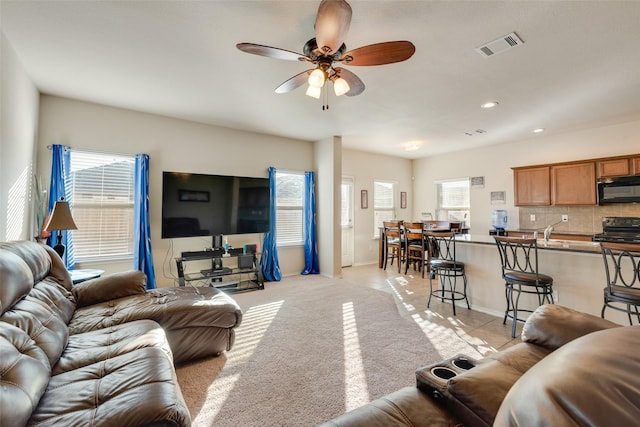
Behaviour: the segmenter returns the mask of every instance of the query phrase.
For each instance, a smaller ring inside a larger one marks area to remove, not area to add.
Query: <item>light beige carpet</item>
[[[244,311],[244,319],[237,331],[234,349],[219,357],[203,360],[177,369],[177,376],[195,426],[313,426],[402,387],[415,384],[414,369],[460,353],[475,357],[493,350],[483,339],[470,336],[468,331],[479,325],[465,325],[465,307],[456,319],[426,309],[425,280],[418,280],[413,285],[401,277],[391,277],[372,287],[363,267],[363,279],[352,278],[334,279],[318,276],[285,277],[281,282],[267,283],[264,290],[233,295]],[[438,303],[444,312],[450,312],[451,305]]]

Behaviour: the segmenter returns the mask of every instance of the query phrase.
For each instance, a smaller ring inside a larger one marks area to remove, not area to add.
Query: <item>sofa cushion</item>
[[[126,272],[116,273],[83,282],[73,287],[72,291],[76,301],[77,307],[83,307],[103,302],[138,294],[142,294],[146,292],[146,275],[140,271],[131,270]]]
[[[30,292],[34,283],[33,279],[33,275],[28,265],[18,256],[13,253],[0,248],[0,306],[1,310],[0,315],[10,309]]]
[[[4,242],[0,243],[0,251],[6,251],[14,254],[25,263],[31,272],[32,278],[30,284],[38,282],[49,274],[51,267],[51,259],[44,245],[29,241],[16,241],[12,242]],[[4,253],[0,258],[5,257]]]
[[[533,427],[552,426],[556,427],[582,425],[597,426],[625,426],[636,425],[640,419],[640,378],[637,374],[640,370],[640,326],[630,326],[597,331],[579,338],[561,347],[529,370],[509,391],[496,416],[495,426],[522,426]]]
[[[43,281],[36,284],[29,295],[19,301],[9,310],[2,315],[1,321],[13,325],[25,332],[44,352],[47,356],[50,367],[54,366],[66,346],[68,335],[67,321],[74,303],[66,298],[68,291],[59,285]]]
[[[46,388],[50,375],[49,363],[45,354],[28,335],[16,327],[0,321],[0,398],[1,426],[24,426],[37,405]]]
[[[140,319],[151,319],[161,324],[165,331],[173,353],[175,363],[180,363],[202,357],[213,355],[230,348],[233,343],[234,333],[233,329],[241,322],[242,312],[235,300],[215,287],[188,287],[162,288],[149,291],[142,294],[89,306],[77,309],[69,325],[70,335],[112,326]]]
[[[45,392],[27,425],[31,426],[44,425],[77,426],[124,426],[135,427],[140,426],[163,425],[189,426],[191,419],[178,385],[173,366],[163,349],[147,347],[76,369],[52,376]]]
[[[70,336],[65,350],[57,363],[53,368],[54,375],[80,368],[104,360],[134,351],[141,348],[156,347],[164,351],[168,358],[173,364],[173,357],[163,329],[156,322],[149,320],[140,320],[93,331]]]

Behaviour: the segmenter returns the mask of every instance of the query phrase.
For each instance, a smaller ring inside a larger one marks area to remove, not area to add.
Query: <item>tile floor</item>
[[[388,266],[386,271],[374,265],[361,266],[342,268],[343,279],[359,282],[371,287],[394,295],[400,315],[410,318],[420,317],[422,321],[427,321],[439,326],[450,329],[455,332],[457,336],[471,344],[485,355],[511,346],[521,342],[519,336],[522,329],[522,323],[518,323],[516,339],[511,339],[511,321],[507,319],[507,324],[503,326],[502,317],[497,317],[471,309],[467,309],[463,301],[459,301],[456,307],[456,316],[453,316],[451,303],[443,303],[433,297],[429,308],[426,307],[429,294],[429,277],[422,278],[419,272],[409,271],[407,275],[398,274],[395,266]]]

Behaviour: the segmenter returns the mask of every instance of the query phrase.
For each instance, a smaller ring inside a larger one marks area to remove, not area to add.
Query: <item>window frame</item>
[[[464,226],[468,228],[470,227],[471,219],[471,177],[464,177],[462,178],[455,178],[435,181],[435,202],[436,206],[435,213],[436,220],[447,221],[463,221]],[[453,204],[446,207],[441,207],[441,201],[442,185],[452,183],[461,183],[466,181],[467,185],[466,194],[465,196],[467,203],[466,205],[457,205]],[[450,212],[460,212],[463,218],[451,218]]]
[[[72,211],[78,230],[72,230],[72,239],[74,246],[74,253],[76,262],[102,262],[132,260],[134,255],[135,166],[135,155],[91,151],[72,149],[70,153],[70,165],[71,173],[69,186]],[[80,188],[84,185],[91,184],[89,179],[82,180],[77,175],[79,171],[96,168],[123,163],[131,173],[121,181],[127,183],[109,191],[115,191],[128,189],[119,200],[114,201],[113,193],[105,195],[105,185],[110,180],[106,179],[102,169],[102,178],[95,183],[100,185],[90,189],[95,192],[88,193]],[[125,250],[101,253],[98,247],[125,247]],[[102,216],[106,209],[112,210],[111,227],[106,227],[104,221],[110,221]],[[88,227],[81,224],[94,220],[97,209],[100,219],[99,224]],[[105,236],[127,236],[116,240],[101,246]],[[83,246],[97,237],[99,241],[89,249],[83,250]],[[83,200],[88,194],[96,200]],[[93,236],[89,233],[98,233],[98,236]],[[96,166],[89,166],[94,162]],[[89,236],[82,236],[85,232]]]
[[[301,171],[280,170],[276,170],[276,195],[275,199],[276,221],[276,246],[279,247],[300,246],[304,246],[304,207],[305,187],[304,189],[305,181],[305,172]],[[300,181],[302,192],[299,205],[278,205],[278,185],[279,175],[296,176],[300,178],[301,182]],[[278,211],[300,211],[300,240],[291,240],[281,241],[281,225],[278,220]]]
[[[383,225],[384,221],[392,220],[396,218],[397,212],[397,200],[396,194],[398,185],[396,181],[380,179],[374,179],[373,203],[372,202],[373,210],[374,238],[380,238],[380,229]],[[391,199],[390,197],[391,207],[378,207],[379,196],[377,198],[377,184],[387,184],[391,185]],[[384,212],[390,212],[390,215],[380,215],[378,214]],[[381,220],[377,220],[379,216],[382,217]]]

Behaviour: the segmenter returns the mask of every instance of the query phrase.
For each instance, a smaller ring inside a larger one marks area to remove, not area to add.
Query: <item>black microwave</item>
[[[598,179],[597,184],[598,204],[601,205],[613,203],[625,203],[640,202],[640,175],[635,176],[631,176],[604,178]]]

